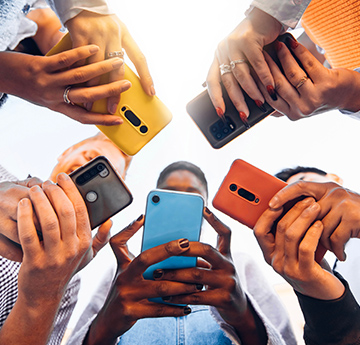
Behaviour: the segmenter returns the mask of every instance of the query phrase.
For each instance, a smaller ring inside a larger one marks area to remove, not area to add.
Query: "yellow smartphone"
[[[115,115],[121,117],[124,121],[122,125],[108,126],[97,126],[107,137],[125,153],[132,156],[138,152],[171,121],[172,115],[168,108],[163,104],[157,96],[148,96],[144,91],[137,75],[125,63],[125,79],[130,81],[132,85],[130,89],[122,93]],[[72,42],[69,34],[66,34],[61,41],[48,52],[47,55],[53,55],[72,48]],[[103,113],[107,113],[107,99],[95,101],[92,108],[92,112]],[[105,76],[101,82],[106,83]]]

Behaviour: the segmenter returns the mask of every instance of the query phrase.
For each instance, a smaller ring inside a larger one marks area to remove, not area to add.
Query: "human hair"
[[[326,174],[328,173],[320,169],[314,167],[310,167],[298,166],[295,168],[286,168],[275,174],[276,177],[286,182],[294,175],[298,174],[299,173],[306,173],[310,172],[311,173],[315,173],[324,176],[328,175]]]
[[[197,177],[204,187],[206,192],[206,195],[208,195],[208,186],[206,178],[202,170],[197,166],[192,163],[185,161],[180,161],[172,163],[165,168],[163,170],[160,174],[158,178],[156,186],[158,187],[167,179],[169,175],[175,171],[179,171],[184,170],[188,171],[195,175]]]

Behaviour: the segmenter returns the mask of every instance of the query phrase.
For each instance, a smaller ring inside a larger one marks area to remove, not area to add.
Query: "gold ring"
[[[295,87],[297,88],[295,89],[299,89],[309,78],[307,76],[303,76],[305,77],[302,77],[298,83]]]

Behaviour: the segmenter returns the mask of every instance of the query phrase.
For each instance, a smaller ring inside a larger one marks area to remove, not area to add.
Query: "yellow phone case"
[[[165,127],[172,120],[172,115],[168,108],[163,104],[157,96],[148,96],[143,90],[138,76],[125,64],[125,79],[130,81],[132,85],[130,89],[121,94],[121,98],[115,114],[124,120],[123,124],[112,126],[97,126],[108,138],[124,152],[129,155],[134,155]],[[72,45],[70,35],[66,34],[61,41],[48,52],[47,55],[53,55],[71,49]],[[95,101],[92,108],[92,112],[103,113],[107,113],[107,103],[106,99]]]

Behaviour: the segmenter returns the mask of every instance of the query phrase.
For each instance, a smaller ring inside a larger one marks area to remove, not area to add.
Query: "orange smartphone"
[[[271,175],[240,159],[236,159],[232,164],[212,202],[214,207],[227,215],[252,229],[253,229],[258,219],[268,207],[268,203],[276,193],[288,184],[272,175]],[[316,261],[320,263],[327,250],[319,243],[316,253]],[[284,206],[284,214],[297,202],[302,198],[298,198],[288,203]],[[272,231],[275,233],[277,223],[275,223]]]

